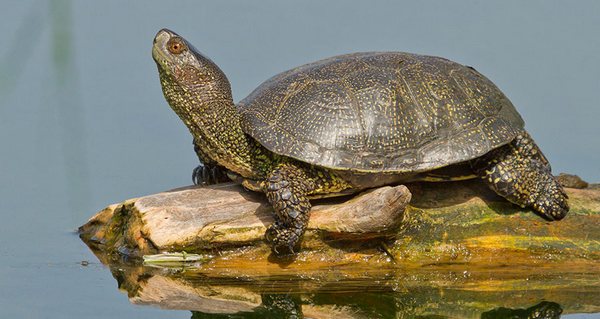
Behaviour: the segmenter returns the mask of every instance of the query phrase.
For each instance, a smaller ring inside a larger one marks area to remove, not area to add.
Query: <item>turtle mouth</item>
[[[168,58],[164,52],[155,44],[152,48],[152,56],[155,61],[156,62],[162,66],[166,66],[165,65],[168,60]]]
[[[170,61],[168,57],[158,48],[155,45],[152,50],[152,56],[159,70],[159,73],[169,75],[171,74],[171,70]]]

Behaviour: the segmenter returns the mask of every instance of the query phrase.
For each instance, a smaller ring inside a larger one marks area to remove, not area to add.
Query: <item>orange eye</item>
[[[179,54],[186,50],[186,46],[182,41],[181,39],[177,38],[172,38],[168,41],[167,46],[168,50],[173,54]]]

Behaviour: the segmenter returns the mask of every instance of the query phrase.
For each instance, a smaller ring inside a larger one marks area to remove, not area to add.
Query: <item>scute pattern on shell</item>
[[[264,83],[238,104],[244,131],[271,151],[309,163],[330,168],[369,171],[410,172],[424,171],[476,158],[511,141],[524,126],[522,119],[506,96],[490,81],[472,68],[442,58],[397,52],[373,52],[342,55],[298,67],[275,76]]]

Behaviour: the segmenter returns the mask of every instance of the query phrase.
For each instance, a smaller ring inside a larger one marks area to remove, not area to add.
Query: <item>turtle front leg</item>
[[[211,185],[229,181],[226,170],[223,168],[217,165],[217,163],[204,154],[196,140],[194,139],[193,143],[195,152],[199,158],[200,164],[193,170],[192,175],[192,180],[195,185]]]
[[[307,196],[315,187],[314,182],[302,168],[290,163],[285,163],[278,166],[268,175],[265,186],[265,191],[267,198],[274,209],[275,213],[275,221],[266,231],[265,238],[271,246],[273,252],[278,255],[293,254],[296,247],[299,244],[308,224],[309,216],[311,205]]]
[[[220,183],[230,181],[227,175],[226,170],[218,166],[207,166],[202,163],[195,168],[194,169],[192,175],[192,180],[195,185],[211,185]]]
[[[528,133],[523,132],[507,145],[492,151],[484,156],[471,162],[473,169],[488,185],[494,191],[508,200],[523,207],[531,207],[548,220],[559,220],[565,217],[569,210],[566,194],[561,186],[551,173],[550,165]]]

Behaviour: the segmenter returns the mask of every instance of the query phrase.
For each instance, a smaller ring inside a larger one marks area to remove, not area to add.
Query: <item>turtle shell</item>
[[[511,141],[523,128],[524,122],[508,98],[489,80],[474,69],[443,58],[397,52],[372,52],[341,55],[298,67],[275,76],[262,84],[238,104],[244,131],[272,152],[312,164],[334,169],[385,172],[414,172],[425,171],[476,158]]]

